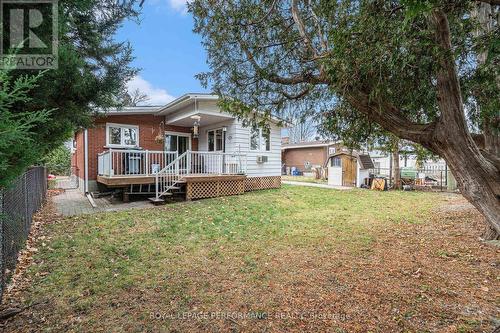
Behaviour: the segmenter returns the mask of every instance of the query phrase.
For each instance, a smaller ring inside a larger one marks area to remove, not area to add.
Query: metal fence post
[[[443,172],[441,169],[440,174],[440,190],[442,193],[443,189]]]
[[[4,261],[5,263],[4,256],[4,215],[3,202],[4,190],[0,188],[0,301],[2,300],[4,285],[4,276],[5,268]]]

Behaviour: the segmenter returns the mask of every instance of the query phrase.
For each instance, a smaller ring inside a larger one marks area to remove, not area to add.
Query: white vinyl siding
[[[249,177],[272,176],[281,176],[281,129],[272,123],[269,135],[270,139],[269,146],[269,151],[263,150],[252,151],[250,148],[250,133],[251,127],[243,127],[241,121],[234,119],[211,125],[200,128],[199,151],[208,151],[207,135],[208,131],[226,126],[227,130],[226,135],[226,142],[225,151],[228,153],[241,153],[247,155],[247,174]],[[268,162],[262,163],[257,163],[257,156],[268,156]]]

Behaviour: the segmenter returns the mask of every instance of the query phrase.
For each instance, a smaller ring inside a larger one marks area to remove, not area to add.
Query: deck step
[[[155,197],[148,198],[149,201],[155,205],[164,204],[166,202],[165,199],[159,198],[158,200],[156,197]]]

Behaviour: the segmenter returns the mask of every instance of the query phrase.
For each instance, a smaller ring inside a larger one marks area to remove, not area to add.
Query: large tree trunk
[[[432,144],[429,148],[443,157],[446,161],[457,181],[458,186],[465,198],[475,206],[485,217],[488,224],[482,238],[489,239],[499,239],[500,233],[500,174],[496,168],[487,160],[483,157],[470,136],[462,139],[459,132],[455,127],[441,132],[439,140]]]
[[[400,189],[401,187],[401,180],[400,163],[399,144],[397,144],[394,148],[392,152],[393,161],[393,165],[394,185],[394,189]]]
[[[440,11],[435,11],[434,16],[436,27],[436,38],[438,43],[444,51],[449,52],[447,56],[441,56],[440,61],[441,68],[437,76],[437,82],[438,102],[441,113],[439,121],[430,140],[423,140],[426,146],[443,157],[448,164],[456,179],[462,194],[485,216],[489,227],[483,236],[496,239],[500,237],[500,173],[495,162],[483,156],[473,139],[467,128],[461,95],[460,86],[454,61],[451,55],[451,42],[448,21],[446,15]]]
[[[392,105],[386,104],[376,104],[368,98],[369,92],[356,92],[348,96],[349,102],[387,130],[401,138],[416,142],[445,159],[457,181],[458,186],[461,192],[486,218],[487,226],[483,236],[487,239],[500,239],[500,157],[485,149],[481,151],[474,141],[467,127],[461,94],[461,90],[452,53],[450,34],[448,22],[446,14],[438,10],[433,15],[436,27],[436,41],[444,52],[438,58],[440,69],[437,75],[437,88],[440,117],[438,121],[430,124],[409,124]],[[382,108],[386,109],[384,115],[377,111]]]

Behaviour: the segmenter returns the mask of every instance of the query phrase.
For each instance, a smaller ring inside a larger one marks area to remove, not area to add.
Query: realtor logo
[[[57,0],[0,0],[0,32],[1,36],[0,49],[0,68],[31,69],[55,69],[58,65],[57,57],[58,53],[58,13]]]

